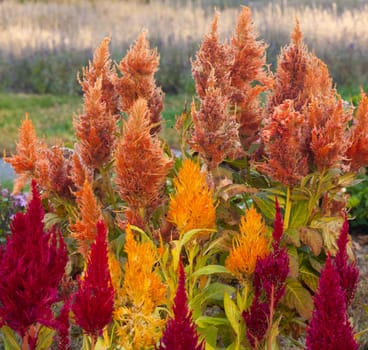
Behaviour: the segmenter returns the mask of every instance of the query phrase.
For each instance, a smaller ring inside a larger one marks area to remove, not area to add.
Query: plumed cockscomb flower
[[[340,280],[339,273],[333,265],[329,256],[320,277],[318,290],[314,297],[314,308],[312,318],[307,328],[306,345],[306,350],[358,350],[358,345],[354,338],[353,332],[348,317],[346,307],[346,299],[345,294],[339,282]]]
[[[109,269],[108,258],[107,235],[107,230],[103,221],[99,221],[96,226],[97,230],[96,241],[91,245],[91,249],[87,264],[87,269],[84,275],[78,282],[78,290],[74,296],[71,308],[75,316],[76,323],[89,335],[95,340],[102,334],[103,328],[112,321],[112,316],[114,304],[114,292]]]
[[[241,217],[240,230],[240,234],[233,237],[233,247],[230,252],[230,253],[225,262],[226,268],[242,280],[243,275],[249,276],[253,274],[256,266],[257,259],[266,257],[269,253],[269,241],[266,235],[266,226],[262,217],[253,206]]]
[[[185,274],[182,262],[180,260],[179,269],[179,280],[176,295],[174,299],[173,314],[173,318],[168,321],[162,338],[158,350],[204,350],[204,342],[199,342],[199,338],[194,324],[192,318],[192,312],[189,310],[187,296],[185,288]]]
[[[138,99],[130,110],[130,114],[128,119],[123,125],[123,135],[117,146],[116,153],[116,182],[121,198],[128,203],[129,208],[135,213],[139,213],[143,210],[146,215],[150,215],[155,208],[161,203],[163,188],[166,182],[166,176],[172,164],[172,160],[165,155],[160,141],[156,136],[150,134],[149,111],[147,103],[144,99]]]
[[[71,348],[69,333],[70,323],[69,319],[70,307],[70,299],[67,300],[66,299],[62,308],[61,308],[59,316],[58,316],[56,325],[57,335],[55,340],[57,341],[57,346],[58,350],[70,350]]]
[[[347,245],[349,240],[348,235],[349,226],[346,216],[344,223],[342,227],[340,235],[337,241],[338,250],[335,257],[334,261],[334,265],[337,271],[340,276],[340,284],[346,296],[346,304],[348,308],[353,301],[355,293],[357,288],[359,277],[359,270],[357,267],[355,262],[349,262],[347,251]]]
[[[114,85],[117,92],[121,98],[121,110],[129,114],[131,109],[139,98],[146,100],[149,111],[147,115],[151,133],[155,133],[159,132],[161,119],[160,114],[163,108],[163,101],[164,95],[161,88],[157,87],[155,82],[154,75],[158,68],[160,57],[156,49],[151,49],[148,41],[146,37],[147,34],[144,30],[139,36],[135,44],[130,49],[126,55],[118,65],[123,77],[114,79]]]
[[[202,228],[211,229],[216,227],[216,213],[213,196],[213,192],[207,185],[205,174],[201,172],[199,164],[194,163],[192,160],[186,159],[183,163],[178,175],[174,180],[175,194],[171,195],[168,213],[168,221],[176,225],[180,235],[181,235],[192,229],[200,229]],[[202,238],[208,237],[209,232],[205,232],[198,234]]]
[[[54,229],[48,233],[44,231],[44,212],[36,183],[32,181],[32,188],[33,197],[28,206],[26,213],[17,213],[10,226],[12,234],[7,240],[5,248],[0,251],[0,318],[4,323],[17,332],[23,337],[31,325],[38,323],[52,327],[55,321],[52,309],[53,304],[59,301],[57,291],[64,272],[67,259],[67,250],[62,235]]]

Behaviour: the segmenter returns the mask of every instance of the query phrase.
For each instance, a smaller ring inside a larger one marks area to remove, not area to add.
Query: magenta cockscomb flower
[[[289,270],[289,257],[286,248],[281,248],[280,244],[283,233],[283,222],[279,205],[276,198],[276,210],[273,234],[272,252],[264,258],[257,260],[256,266],[253,279],[254,291],[254,297],[252,305],[249,311],[245,311],[242,315],[247,327],[247,338],[253,347],[264,339],[269,327],[273,312],[276,308],[278,303],[285,293],[285,285]]]
[[[56,325],[57,332],[57,336],[55,337],[57,342],[57,349],[60,350],[70,350],[71,347],[69,333],[70,322],[69,321],[70,303],[70,299],[65,301],[60,313],[59,317],[57,319],[57,327]]]
[[[99,221],[96,226],[97,230],[96,240],[91,246],[91,251],[88,259],[87,270],[83,278],[78,281],[78,290],[75,295],[72,305],[72,310],[75,316],[76,323],[89,335],[96,341],[98,336],[102,334],[103,328],[111,322],[114,302],[114,291],[109,270],[108,260],[107,233],[106,227],[103,221]]]
[[[329,255],[320,277],[318,290],[314,297],[314,308],[312,318],[307,328],[306,347],[307,350],[358,350],[358,345],[354,338],[353,332],[347,314],[345,293],[339,282],[339,273],[332,263]]]
[[[180,260],[179,271],[179,280],[173,308],[174,318],[169,320],[167,323],[165,331],[161,340],[159,350],[204,350],[204,342],[199,342],[199,338],[194,324],[192,320],[192,313],[188,308],[187,296],[185,288],[185,274],[182,262]]]
[[[54,229],[50,233],[45,232],[43,221],[44,213],[36,183],[32,181],[32,188],[33,197],[28,206],[26,213],[16,213],[10,227],[12,235],[8,237],[5,248],[0,251],[0,318],[4,323],[24,337],[31,326],[36,322],[53,328],[55,320],[51,307],[55,302],[59,301],[57,289],[64,272],[67,261],[67,251],[65,243],[61,234]],[[37,334],[29,335],[27,341],[29,346],[37,341]]]
[[[355,262],[349,262],[348,253],[347,255],[348,234],[349,228],[347,219],[345,216],[345,220],[341,230],[341,232],[337,242],[338,250],[334,260],[334,265],[339,274],[340,278],[340,284],[342,288],[345,293],[346,299],[346,304],[348,308],[353,301],[358,284],[359,276],[359,271],[357,267]]]

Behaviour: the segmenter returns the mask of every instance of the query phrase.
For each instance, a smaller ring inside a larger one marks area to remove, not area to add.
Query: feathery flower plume
[[[70,299],[66,300],[61,310],[60,309],[60,314],[58,318],[57,319],[57,327],[56,325],[57,333],[56,339],[57,343],[57,349],[60,350],[70,350],[71,348],[69,333],[70,324],[69,320],[70,304]]]
[[[368,165],[368,96],[362,89],[361,94],[361,100],[357,109],[356,114],[354,118],[354,123],[350,130],[351,139],[352,141],[350,146],[347,151],[346,156],[348,158],[348,162],[352,171],[357,171],[362,167]]]
[[[93,62],[90,61],[88,67],[83,68],[83,79],[79,81],[84,93],[86,94],[90,93],[90,89],[96,84],[97,80],[101,79],[101,100],[105,105],[107,115],[115,116],[118,112],[118,98],[112,81],[116,75],[111,58],[110,57],[109,46],[111,39],[107,36],[94,51]]]
[[[19,140],[16,144],[16,148],[17,154],[10,157],[3,157],[4,161],[10,164],[13,168],[15,172],[18,176],[15,180],[13,193],[16,194],[20,192],[24,186],[28,179],[30,179],[33,175],[35,170],[35,166],[40,145],[40,142],[38,141],[34,126],[31,119],[28,118],[28,112],[23,120],[18,133]]]
[[[172,164],[172,160],[168,159],[164,153],[159,139],[155,136],[150,134],[149,113],[146,100],[138,99],[130,110],[130,115],[127,121],[123,125],[123,136],[117,146],[116,153],[116,172],[117,176],[116,181],[121,198],[127,202],[133,213],[139,213],[145,209],[145,215],[150,215],[152,212],[160,203],[162,195],[162,191],[166,181],[166,176]]]
[[[305,151],[305,138],[303,134],[303,129],[307,124],[304,116],[295,110],[293,101],[287,99],[281,105],[276,107],[272,115],[267,119],[261,135],[264,145],[264,150],[266,158],[266,162],[259,164],[258,169],[268,175],[275,180],[279,181],[287,186],[293,187],[298,184],[301,178],[308,173],[308,167],[307,154]]]
[[[185,288],[185,274],[182,262],[180,260],[179,269],[179,278],[177,291],[174,299],[173,312],[173,318],[168,321],[162,338],[158,350],[204,350],[204,342],[199,342],[199,337],[192,319],[192,311],[189,310],[187,296]]]
[[[359,270],[357,267],[355,262],[349,263],[349,260],[347,252],[347,245],[349,240],[348,235],[349,227],[346,215],[345,217],[344,224],[343,224],[340,235],[337,241],[338,250],[335,257],[334,262],[334,266],[336,270],[340,276],[340,284],[342,289],[345,293],[346,299],[346,306],[348,307],[352,304],[356,290],[358,285],[359,275]]]
[[[52,309],[53,304],[59,301],[58,294],[58,286],[63,276],[67,260],[67,250],[62,235],[54,229],[46,234],[43,223],[44,213],[39,192],[35,181],[32,181],[32,189],[33,197],[28,206],[26,213],[16,213],[10,227],[12,234],[6,242],[6,247],[0,251],[0,318],[4,323],[24,337],[33,324],[39,323],[52,328],[55,321]],[[37,341],[37,335],[28,334],[29,343]]]
[[[359,346],[354,338],[353,331],[349,321],[347,313],[346,298],[345,294],[340,284],[340,280],[339,273],[332,263],[329,255],[320,277],[318,290],[314,297],[314,308],[312,318],[307,328],[306,345],[306,350],[357,350]]]
[[[192,229],[208,228],[216,228],[216,223],[215,206],[213,200],[213,191],[209,189],[206,181],[205,174],[200,171],[199,164],[194,163],[192,160],[188,159],[183,162],[182,166],[174,180],[175,194],[170,196],[170,201],[168,213],[168,221],[176,225],[180,235]],[[204,232],[199,235],[203,238],[208,236],[208,232]]]
[[[191,136],[189,143],[192,148],[199,153],[204,161],[210,169],[214,168],[220,164],[225,158],[235,158],[243,154],[240,142],[238,129],[239,125],[236,119],[236,114],[231,114],[228,110],[229,102],[229,98],[221,93],[220,89],[216,87],[216,83],[215,72],[212,70],[207,83],[206,95],[201,102],[200,110],[196,111],[195,105],[193,100],[191,112],[193,123],[193,127]]]
[[[108,325],[112,320],[113,309],[114,305],[114,291],[109,270],[108,259],[107,230],[103,221],[99,221],[96,226],[97,230],[96,240],[91,246],[90,254],[88,258],[87,269],[84,276],[78,282],[78,290],[74,296],[74,300],[72,304],[71,308],[75,316],[76,323],[89,335],[96,341],[98,336],[102,334],[104,327]]]
[[[143,31],[139,36],[134,46],[132,46],[126,55],[119,64],[119,68],[122,74],[121,78],[114,77],[114,85],[117,92],[121,98],[121,109],[128,114],[138,99],[145,99],[150,113],[146,115],[149,121],[149,125],[152,133],[157,133],[160,129],[160,123],[161,119],[160,114],[163,108],[163,101],[164,95],[161,88],[157,87],[155,82],[154,75],[158,68],[160,58],[157,49],[150,49],[149,43],[146,37],[146,31]]]
[[[90,244],[96,239],[97,228],[96,227],[97,222],[102,218],[101,208],[96,199],[93,192],[92,185],[86,178],[82,188],[79,191],[75,193],[76,197],[76,201],[79,209],[80,214],[80,218],[77,219],[75,223],[70,225],[71,232],[71,236],[77,240],[78,244],[78,250],[86,260],[88,257]]]
[[[165,322],[160,316],[157,310],[157,306],[167,303],[166,296],[167,290],[156,270],[155,265],[157,261],[157,250],[151,242],[137,243],[134,238],[129,223],[126,229],[126,241],[124,249],[127,254],[127,262],[125,266],[125,271],[123,285],[119,292],[119,295],[116,301],[116,309],[114,313],[114,320],[118,323],[117,332],[119,343],[127,349],[139,349],[151,346],[157,343],[161,335],[161,330]]]
[[[240,235],[235,236],[233,239],[233,247],[230,252],[230,253],[225,262],[225,267],[240,279],[243,279],[245,273],[248,276],[252,275],[256,267],[257,260],[264,258],[269,254],[269,241],[266,235],[266,228],[265,223],[262,217],[253,206],[252,206],[241,219],[240,228]]]

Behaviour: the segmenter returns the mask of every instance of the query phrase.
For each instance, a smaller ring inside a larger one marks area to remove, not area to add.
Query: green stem
[[[291,203],[292,205],[291,199],[291,195],[292,189],[291,191],[290,187],[287,187],[287,191],[285,208],[284,225],[284,230],[287,230],[289,226],[290,217],[291,211]]]

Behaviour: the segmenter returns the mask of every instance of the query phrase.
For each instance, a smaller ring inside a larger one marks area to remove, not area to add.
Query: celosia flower
[[[133,212],[140,213],[141,210],[145,210],[148,216],[160,204],[163,188],[166,182],[166,176],[172,164],[172,160],[168,159],[165,155],[160,142],[156,136],[150,134],[149,113],[146,100],[138,99],[130,110],[130,115],[127,122],[124,122],[123,129],[123,136],[117,146],[116,153],[116,181],[121,198],[126,201]]]
[[[346,216],[342,227],[340,235],[337,241],[338,250],[335,257],[334,262],[334,266],[336,270],[340,276],[340,284],[342,289],[345,293],[346,299],[346,306],[348,307],[352,304],[356,290],[358,285],[359,275],[359,270],[357,267],[355,262],[349,263],[349,260],[347,252],[348,236],[349,225]]]
[[[27,180],[31,178],[35,170],[35,166],[40,145],[32,121],[28,117],[27,113],[26,116],[21,125],[18,134],[19,140],[16,145],[17,154],[10,157],[3,157],[4,161],[10,164],[13,168],[15,172],[18,176],[15,180],[13,193],[15,194],[19,193],[24,186]]]
[[[351,144],[348,149],[346,154],[348,165],[349,163],[351,171],[356,171],[362,167],[368,165],[368,98],[367,94],[361,91],[361,100],[357,109],[353,125],[350,130],[351,140]]]
[[[109,270],[108,261],[107,230],[103,221],[97,222],[97,232],[96,241],[91,245],[91,249],[87,265],[87,269],[83,277],[78,282],[78,290],[74,296],[74,300],[71,308],[75,316],[76,323],[89,335],[95,340],[102,334],[104,327],[111,323],[114,304],[114,291]]]
[[[119,64],[119,68],[122,74],[122,78],[114,78],[114,84],[115,88],[121,98],[121,109],[125,112],[129,114],[131,109],[139,98],[145,99],[150,113],[145,115],[148,119],[151,133],[157,133],[160,129],[160,123],[161,119],[160,114],[163,108],[163,99],[164,95],[161,89],[155,85],[154,75],[158,68],[159,60],[159,56],[156,49],[154,50],[150,49],[149,43],[146,38],[146,33],[144,30],[139,36],[134,46],[132,46],[126,55]]]
[[[57,349],[60,350],[70,350],[71,346],[70,342],[69,331],[70,324],[69,319],[70,305],[70,301],[69,299],[65,301],[63,306],[57,319],[57,325],[56,327],[57,331],[57,335],[56,339],[57,343]]]
[[[114,313],[114,320],[118,323],[117,330],[117,334],[119,338],[119,343],[128,349],[139,349],[152,346],[157,342],[161,335],[161,329],[165,322],[160,316],[156,308],[160,305],[167,303],[166,296],[167,290],[165,285],[161,281],[160,277],[156,270],[155,265],[158,259],[156,249],[151,242],[137,243],[134,238],[129,224],[126,229],[126,241],[124,249],[127,254],[127,262],[125,266],[125,271],[123,284],[116,301],[116,309]]]
[[[205,345],[203,341],[199,343],[199,338],[194,324],[192,318],[192,311],[189,310],[187,296],[185,288],[185,274],[182,262],[180,260],[179,269],[179,278],[178,285],[173,307],[173,318],[168,321],[162,338],[158,350],[204,350]]]
[[[213,199],[213,191],[208,186],[206,182],[205,174],[200,171],[200,166],[187,158],[183,163],[178,175],[174,180],[175,194],[170,196],[170,201],[168,213],[168,221],[176,225],[180,235],[185,233],[192,229],[199,229],[204,228],[211,229],[216,227],[216,218],[215,207]],[[208,237],[208,232],[205,231],[198,236]]]
[[[59,301],[57,293],[58,286],[64,273],[67,260],[67,250],[62,235],[54,230],[49,233],[45,232],[43,223],[44,213],[36,183],[32,181],[32,188],[33,197],[28,206],[26,213],[17,213],[10,226],[12,234],[7,241],[5,249],[0,250],[0,318],[4,323],[17,332],[23,337],[31,326],[37,323],[52,327],[55,321],[52,309],[53,304]],[[29,341],[37,340],[30,335]]]
[[[91,183],[86,179],[83,186],[79,191],[75,193],[76,197],[76,201],[78,205],[80,216],[75,223],[70,225],[71,232],[71,236],[77,240],[78,246],[78,251],[82,254],[85,259],[87,259],[89,251],[90,244],[96,239],[96,224],[102,218],[101,208],[96,199],[94,195]]]
[[[328,256],[325,266],[320,277],[318,290],[314,297],[314,308],[312,318],[307,328],[306,345],[306,350],[357,350],[359,346],[355,340],[351,326],[348,317],[346,307],[346,296],[340,284],[340,280],[339,273],[331,262],[330,256]]]
[[[242,280],[244,275],[249,276],[253,274],[256,266],[257,259],[265,258],[269,253],[269,241],[266,235],[266,228],[265,223],[262,217],[253,206],[252,206],[241,219],[240,226],[240,234],[233,237],[233,247],[230,252],[230,253],[225,262],[225,267]]]
[[[229,98],[221,93],[220,89],[216,87],[216,82],[213,70],[209,77],[205,96],[201,102],[200,110],[196,111],[195,105],[193,100],[191,113],[193,122],[193,127],[191,136],[188,142],[193,149],[198,152],[210,169],[214,168],[220,164],[225,158],[229,158],[233,159],[238,157],[243,154],[240,142],[238,129],[239,125],[236,119],[236,115],[229,112],[228,108],[229,104]]]
[[[279,106],[275,108],[273,114],[266,120],[265,125],[261,133],[264,146],[264,150],[266,161],[258,165],[258,169],[267,174],[275,180],[279,181],[287,186],[293,187],[298,184],[301,178],[308,173],[308,154],[305,149],[305,137],[302,130],[308,125],[304,116],[294,109],[293,101],[287,100]]]

